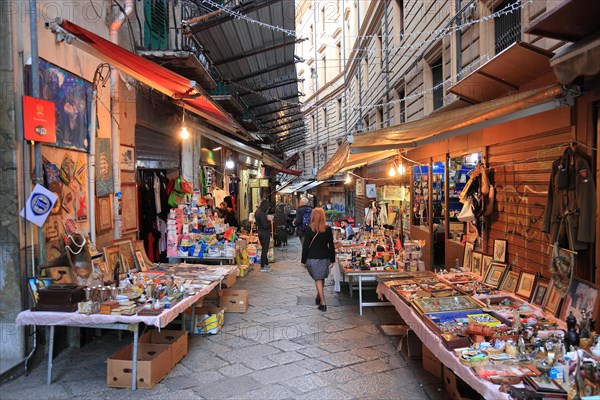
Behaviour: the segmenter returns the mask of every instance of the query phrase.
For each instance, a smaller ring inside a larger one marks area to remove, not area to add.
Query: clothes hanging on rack
[[[593,243],[595,239],[596,191],[592,172],[587,161],[571,147],[567,147],[562,156],[553,162],[548,191],[546,208],[544,218],[544,223],[542,231],[550,233],[551,242],[558,242],[560,246],[565,247],[567,235],[565,229],[566,224],[560,223],[563,216],[570,213],[575,212],[570,218],[570,227],[573,244],[573,250],[582,250],[587,248],[589,243]]]

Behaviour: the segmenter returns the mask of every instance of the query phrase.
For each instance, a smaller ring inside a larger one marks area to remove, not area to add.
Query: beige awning
[[[422,119],[354,136],[354,140],[349,149],[350,153],[369,153],[397,149],[411,149],[422,145],[471,132],[475,130],[561,107],[563,103],[556,98],[563,93],[560,85],[553,85],[544,88],[540,88],[463,108],[429,116]]]
[[[339,172],[352,169],[390,157],[392,157],[398,154],[398,150],[389,150],[379,151],[357,154],[350,154],[350,146],[348,142],[343,142],[332,157],[317,173],[317,180],[325,180]]]
[[[593,76],[600,73],[600,35],[596,35],[595,37],[569,46],[550,60],[550,65],[554,71],[558,81],[563,84],[567,84],[571,82],[576,78],[580,76]]]

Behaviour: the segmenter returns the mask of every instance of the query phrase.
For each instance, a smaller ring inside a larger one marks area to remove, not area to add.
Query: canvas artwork
[[[471,267],[471,271],[476,274],[481,276],[482,270],[482,263],[483,257],[482,253],[474,252],[472,252]]]
[[[134,147],[122,145],[120,147],[120,171],[134,172],[135,170]]]
[[[473,243],[469,242],[467,242],[466,241],[464,250],[462,267],[465,269],[470,270],[470,266],[472,258],[472,253],[474,248]]]
[[[531,300],[532,304],[542,308],[548,290],[549,284],[549,280],[544,278],[539,278],[536,284],[533,295]]]
[[[500,262],[506,262],[507,246],[507,240],[495,239],[494,242],[493,255],[493,259]]]
[[[96,196],[100,197],[105,196],[114,192],[111,143],[109,138],[96,138]]]
[[[484,277],[486,276],[489,269],[491,265],[493,260],[492,256],[488,255],[483,255],[482,260],[482,272],[481,276]]]
[[[55,102],[56,116],[56,146],[66,148],[72,148],[89,152],[89,136],[88,132],[92,98],[92,84],[65,70],[40,59],[39,64],[40,88],[40,98]]]
[[[78,222],[82,221],[86,221],[88,218],[88,200],[87,193],[82,191],[77,191],[75,195],[75,211],[76,219]]]
[[[559,318],[564,321],[571,311],[578,321],[581,321],[583,309],[592,313],[595,313],[599,302],[599,289],[591,284],[574,278],[566,296],[560,313]]]
[[[515,289],[516,289],[519,276],[519,274],[513,271],[510,271],[504,279],[500,288],[503,291],[511,293],[514,293]]]
[[[515,294],[519,296],[528,300],[530,299],[533,291],[536,277],[537,276],[533,273],[522,271],[519,276],[517,286],[515,290]]]

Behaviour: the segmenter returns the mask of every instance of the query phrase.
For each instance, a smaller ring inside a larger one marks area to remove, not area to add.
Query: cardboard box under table
[[[248,290],[236,290],[226,289],[219,292],[220,297],[220,301],[219,303],[220,307],[224,308],[226,312],[235,313],[245,313],[248,309]]]
[[[140,343],[155,344],[165,345],[169,346],[169,350],[171,355],[171,369],[180,361],[184,358],[188,351],[188,331],[166,330],[150,330],[143,335],[140,339]]]
[[[137,388],[152,388],[164,378],[171,371],[171,352],[168,345],[162,345],[142,343],[138,344],[137,365]],[[110,356],[107,361],[107,386],[121,388],[131,388],[132,380],[132,358],[133,346],[129,345]]]
[[[238,272],[239,271],[235,270],[231,272],[227,275],[227,276],[223,278],[221,284],[227,288],[229,288],[233,287],[236,283],[237,276]]]
[[[224,310],[214,305],[204,305],[204,306],[196,310],[196,319],[193,331],[196,334],[218,334],[224,323]]]

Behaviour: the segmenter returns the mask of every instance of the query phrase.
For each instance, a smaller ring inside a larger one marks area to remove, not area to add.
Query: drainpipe
[[[120,170],[119,160],[120,154],[120,138],[118,118],[120,114],[120,110],[118,86],[119,71],[112,65],[110,80],[111,108],[111,131],[112,153],[113,166],[114,186],[113,211],[114,221],[114,238],[118,240],[121,236],[121,193]],[[119,46],[119,30],[127,18],[134,11],[134,0],[126,0],[125,3],[124,11],[119,10],[116,17],[111,24],[109,33],[110,41]]]

